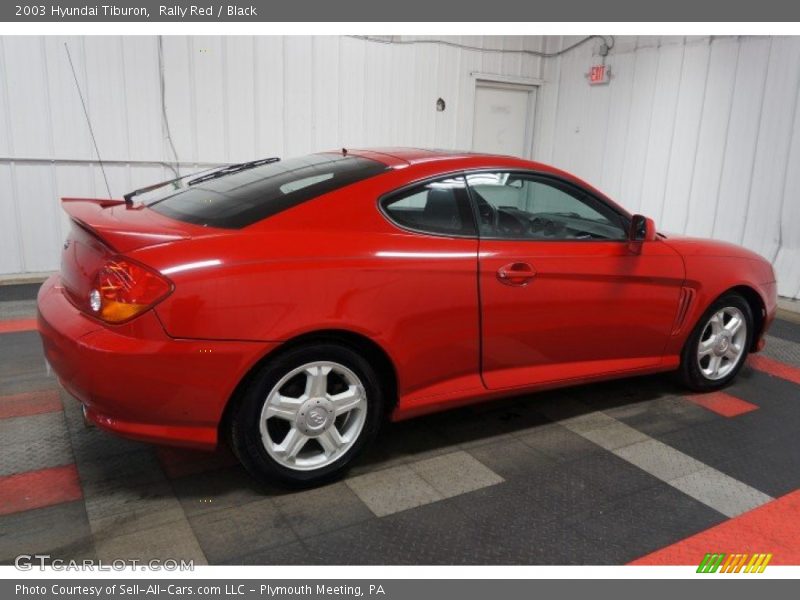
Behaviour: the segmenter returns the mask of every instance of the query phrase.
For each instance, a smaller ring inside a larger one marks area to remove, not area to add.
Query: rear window
[[[223,228],[242,228],[321,195],[376,175],[386,170],[387,166],[379,162],[359,157],[349,157],[333,154],[319,154],[272,163],[184,187],[177,191],[171,189],[166,196],[148,204],[149,208],[168,217],[194,224]]]

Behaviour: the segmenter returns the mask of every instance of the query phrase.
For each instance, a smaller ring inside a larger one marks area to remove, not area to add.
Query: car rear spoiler
[[[96,236],[114,250],[123,253],[141,248],[190,238],[192,236],[176,227],[172,227],[164,223],[161,218],[149,211],[138,208],[128,208],[123,199],[61,198],[62,207],[73,221]]]

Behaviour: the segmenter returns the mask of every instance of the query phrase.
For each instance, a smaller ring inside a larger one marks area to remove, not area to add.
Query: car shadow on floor
[[[345,477],[352,477],[461,450],[468,450],[522,436],[536,437],[537,431],[553,426],[556,421],[603,410],[624,415],[638,415],[654,424],[668,417],[664,415],[684,392],[671,375],[656,375],[617,380],[522,395],[456,409],[395,423],[386,423],[375,442],[354,463]],[[240,493],[278,496],[296,491],[277,484],[257,483],[238,465],[226,446],[213,453],[189,450],[158,448],[158,453],[165,471],[172,480],[182,501],[198,501],[212,493],[216,496],[235,496]],[[690,405],[687,410],[704,412],[698,407]],[[187,480],[193,480],[196,485],[189,485]]]

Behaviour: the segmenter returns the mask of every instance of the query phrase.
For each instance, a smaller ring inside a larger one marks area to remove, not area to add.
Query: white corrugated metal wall
[[[428,44],[396,46],[337,36],[303,37],[163,37],[164,101],[174,148],[167,142],[162,112],[158,38],[152,37],[52,37],[0,37],[0,275],[56,270],[67,223],[56,200],[62,196],[96,197],[107,195],[63,45],[69,45],[114,196],[166,178],[171,172],[159,163],[180,161],[183,173],[199,166],[277,155],[284,157],[345,146],[416,145],[435,147],[469,147],[472,135],[473,71],[538,78],[541,60],[528,55],[478,52]],[[538,49],[542,38],[502,36],[457,38],[461,43],[495,48]],[[436,98],[446,98],[447,111],[435,112]]]
[[[545,64],[543,76],[550,83],[542,90],[546,97],[535,142],[535,157],[573,172],[590,181],[631,210],[652,216],[663,231],[717,238],[743,245],[770,259],[776,268],[781,296],[800,298],[800,37],[620,37],[606,61],[613,75],[609,86],[588,86],[585,76],[591,63],[599,63],[598,45],[588,45]],[[570,44],[575,38],[549,40],[548,50]]]
[[[514,53],[485,53],[437,45],[390,45],[337,36],[314,37],[163,37],[163,87],[159,75],[159,42],[155,37],[4,37],[0,45],[0,274],[55,270],[66,225],[57,197],[106,195],[63,47],[65,40],[70,46],[114,195],[169,176],[163,163],[179,161],[182,173],[198,166],[276,155],[287,156],[342,146],[406,145],[466,148],[471,144],[475,72],[544,80],[538,96],[533,155],[586,178],[633,210],[653,216],[663,230],[710,236],[742,243],[776,262],[782,295],[800,298],[800,119],[795,119],[800,81],[800,38],[622,37],[606,60],[614,75],[609,86],[589,87],[584,76],[600,43],[590,43],[558,58],[546,59]],[[447,38],[464,44],[504,49],[557,50],[579,38],[504,36]],[[168,144],[162,116],[162,92],[173,145]],[[435,112],[436,98],[446,99],[447,111]]]

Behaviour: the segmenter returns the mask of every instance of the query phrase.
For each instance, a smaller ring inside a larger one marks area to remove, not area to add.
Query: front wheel
[[[264,365],[244,394],[231,423],[231,442],[236,455],[251,473],[261,480],[279,479],[286,483],[297,485],[317,484],[340,476],[352,461],[376,434],[382,420],[383,394],[375,371],[361,355],[347,347],[326,343],[320,345],[296,348],[277,356]]]
[[[727,294],[713,303],[701,318],[687,341],[682,354],[680,372],[683,381],[690,389],[701,392],[717,390],[726,386],[737,374],[743,365],[752,341],[754,325],[752,311],[746,300],[738,294]]]

